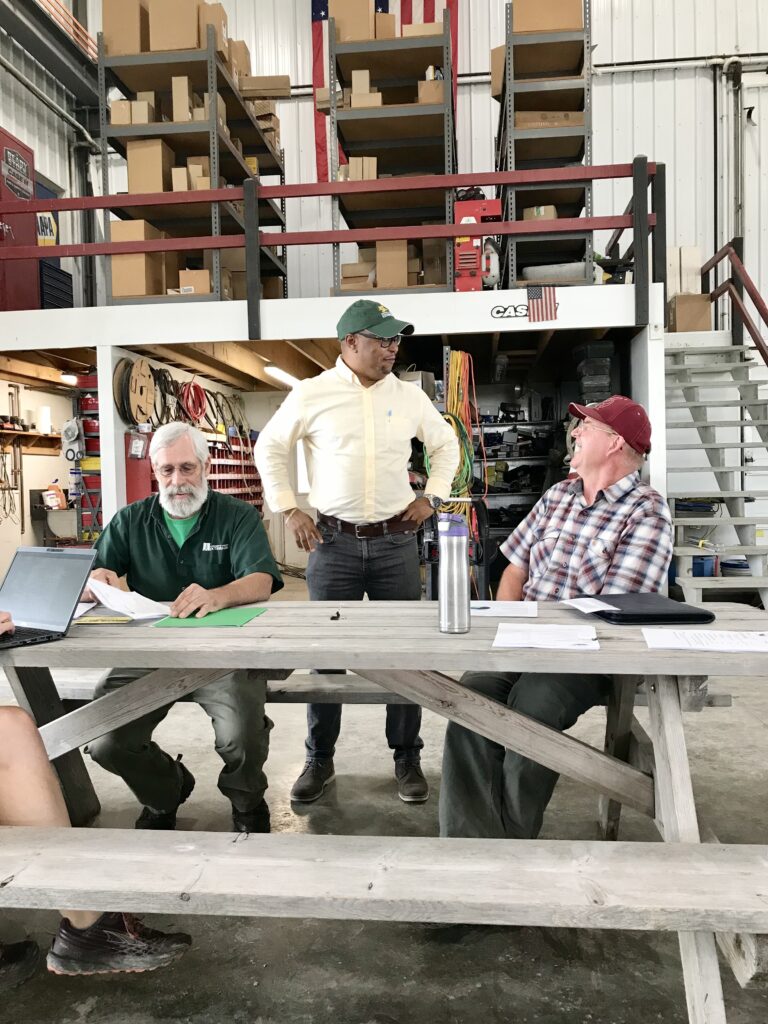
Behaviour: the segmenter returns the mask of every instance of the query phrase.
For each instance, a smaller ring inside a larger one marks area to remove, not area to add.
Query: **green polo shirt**
[[[196,583],[207,589],[217,588],[256,572],[267,573],[273,577],[272,592],[280,590],[284,584],[270,548],[261,517],[253,506],[233,497],[210,491],[195,524],[180,548],[169,531],[157,496],[138,501],[121,509],[106,526],[96,543],[97,555],[93,568],[109,568],[120,576],[127,574],[128,588],[149,598],[170,603],[190,584]]]

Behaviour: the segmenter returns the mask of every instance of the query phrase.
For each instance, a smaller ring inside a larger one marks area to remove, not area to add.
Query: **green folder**
[[[193,615],[187,618],[164,617],[154,624],[158,628],[205,628],[242,626],[264,613],[267,609],[258,607],[240,607],[220,610],[209,614],[201,618],[197,618]]]

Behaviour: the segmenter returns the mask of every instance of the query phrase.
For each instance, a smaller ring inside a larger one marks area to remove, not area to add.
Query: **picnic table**
[[[521,841],[273,835],[233,843],[229,833],[168,833],[75,829],[52,840],[48,830],[0,829],[0,906],[121,908],[134,911],[236,914],[509,924],[678,931],[690,1022],[716,1024],[726,1020],[717,952],[718,944],[743,985],[765,966],[764,933],[768,933],[768,847],[702,842],[686,748],[683,711],[703,709],[707,702],[707,676],[768,676],[768,654],[649,650],[638,627],[614,626],[591,617],[601,645],[598,651],[493,649],[499,618],[473,618],[470,633],[448,636],[437,631],[437,606],[430,602],[277,602],[244,627],[166,631],[147,626],[74,626],[62,642],[4,650],[0,662],[19,702],[35,714],[47,751],[59,773],[74,823],[87,823],[99,808],[78,748],[82,745],[237,668],[250,668],[272,681],[271,699],[327,700],[410,699],[591,788],[599,797],[598,819],[605,842]],[[457,676],[470,669],[573,674],[591,672],[613,677],[602,751],[543,725],[462,686]],[[149,675],[65,715],[50,669],[147,667]],[[617,841],[622,805],[653,818],[664,844],[642,844]],[[764,629],[768,624],[766,613],[737,604],[717,604],[714,629]],[[560,604],[539,604],[538,624],[585,624],[584,615]],[[293,689],[291,673],[305,670],[351,670],[353,677],[315,676]],[[642,683],[649,711],[648,733],[634,715],[635,696]]]

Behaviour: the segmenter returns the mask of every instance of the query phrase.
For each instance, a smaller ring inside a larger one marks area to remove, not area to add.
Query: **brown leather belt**
[[[387,520],[373,523],[359,524],[350,523],[322,513],[318,513],[318,520],[339,532],[351,535],[359,539],[363,539],[386,536],[388,534],[397,534],[409,532],[416,532],[417,524],[410,520],[404,520],[401,513]]]

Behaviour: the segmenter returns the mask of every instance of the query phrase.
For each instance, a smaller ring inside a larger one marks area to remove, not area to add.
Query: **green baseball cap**
[[[367,331],[381,338],[388,339],[400,334],[407,335],[413,334],[415,328],[412,324],[396,319],[387,307],[375,301],[361,299],[353,303],[344,313],[337,324],[337,334],[340,341],[349,335]]]

